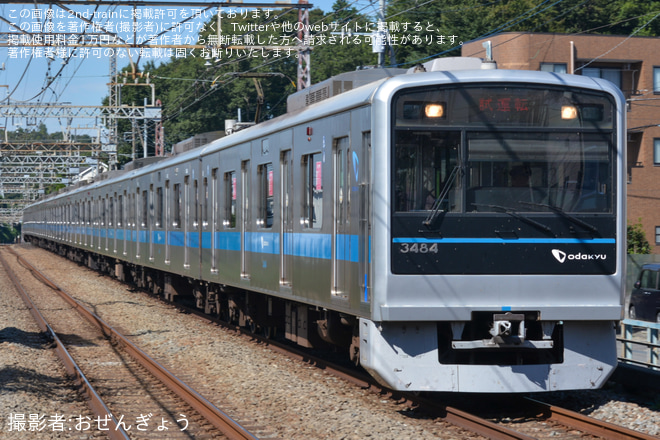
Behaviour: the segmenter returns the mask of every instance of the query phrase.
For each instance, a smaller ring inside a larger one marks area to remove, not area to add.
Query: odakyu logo
[[[591,260],[598,260],[602,261],[607,259],[607,254],[586,254],[582,253],[572,254],[568,254],[565,252],[558,249],[553,249],[552,254],[559,263],[563,263],[567,260],[573,261],[576,260],[582,261]]]

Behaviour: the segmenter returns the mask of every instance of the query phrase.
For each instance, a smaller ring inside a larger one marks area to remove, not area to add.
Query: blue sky
[[[0,101],[4,104],[24,101],[48,103],[59,102],[78,106],[91,105],[100,105],[104,96],[108,96],[109,68],[108,58],[102,53],[91,51],[85,54],[74,52],[75,56],[70,57],[64,52],[44,52],[44,49],[36,49],[38,54],[22,52],[20,46],[0,47],[0,62],[3,66],[0,72]],[[84,22],[76,18],[72,17],[72,13],[53,7],[52,12],[47,12],[47,5],[39,5],[40,12],[35,12],[36,7],[32,5],[0,4],[0,16],[24,30],[35,32],[35,26],[44,26],[47,22],[56,33],[79,31]],[[124,26],[133,19],[122,21],[122,14],[130,14],[130,7],[120,12],[100,9],[94,14],[93,6],[70,7],[75,12],[83,15],[93,21],[112,24],[116,27]],[[184,13],[181,8],[163,8],[158,11],[149,12],[153,17],[143,17],[142,24],[156,23],[156,29],[150,29],[153,35],[159,32],[157,22],[171,23],[181,21]],[[0,126],[12,131],[18,127],[29,128],[33,122],[12,117],[11,120],[0,121]],[[325,11],[330,11],[335,0],[309,1]],[[125,50],[119,51],[118,70],[129,64]],[[49,131],[60,131],[58,120],[51,119],[46,121]],[[16,30],[0,20],[0,31]],[[186,26],[200,26],[203,19],[188,21]],[[118,28],[116,33],[130,39],[131,33],[122,33]],[[368,5],[368,0],[359,0],[362,5]],[[183,38],[186,33],[185,29],[178,34]],[[119,14],[119,18],[110,16],[111,13]],[[250,5],[247,1],[241,5]],[[95,120],[89,123],[95,126]],[[50,21],[45,15],[50,14]],[[93,33],[93,28],[87,32]],[[57,79],[51,82],[52,77]]]

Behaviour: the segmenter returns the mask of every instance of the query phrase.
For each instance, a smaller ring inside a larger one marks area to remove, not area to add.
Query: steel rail
[[[657,437],[593,418],[573,411],[568,410],[529,398],[524,398],[530,405],[549,419],[561,424],[598,437],[603,439],[612,440],[657,440]]]
[[[34,276],[38,278],[57,293],[87,320],[98,327],[106,336],[122,346],[132,357],[173,392],[189,404],[209,422],[221,431],[229,438],[233,440],[259,440],[251,433],[228,415],[214,405],[141,350],[135,345],[87,308],[78,302],[21,256],[9,249],[21,262],[27,266]]]
[[[399,398],[403,402],[407,401],[412,405],[423,405],[424,411],[432,411],[436,416],[453,425],[494,440],[536,440],[535,438],[453,407],[437,403],[419,396],[415,396],[410,393],[403,393],[391,390],[377,383],[373,378],[313,355],[305,351],[249,331],[236,325],[217,320],[196,309],[187,307],[183,305],[169,303],[182,310],[207,322],[211,322],[236,332],[240,335],[249,338],[273,351],[315,367],[331,375],[353,384],[363,389],[381,396],[387,395],[393,399]]]
[[[13,271],[0,253],[0,262],[19,295],[23,300],[40,329],[47,334],[47,337],[55,342],[57,354],[63,362],[66,369],[69,374],[75,377],[76,383],[80,386],[87,397],[93,413],[98,417],[108,417],[109,429],[105,432],[111,440],[128,440],[130,438],[123,428],[119,425],[117,420],[95,390],[59,338],[44,318],[20,283]]]

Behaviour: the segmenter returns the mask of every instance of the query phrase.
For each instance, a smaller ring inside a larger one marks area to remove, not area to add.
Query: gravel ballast
[[[126,286],[40,249],[25,246],[16,249],[63,288],[88,305],[107,322],[129,337],[140,347],[218,406],[240,412],[239,419],[253,421],[282,439],[464,439],[478,436],[414,411],[390,399],[369,393],[310,366],[293,361],[262,346],[248,343],[234,334],[180,312],[171,306],[145,294],[133,292]],[[78,396],[75,401],[57,401],[48,395],[60,395],[54,388],[67,390],[62,397],[74,395],[61,367],[47,344],[40,343],[34,348],[22,341],[23,336],[40,333],[22,303],[9,289],[5,275],[0,280],[0,358],[2,371],[18,372],[35,370],[28,386],[0,375],[3,391],[0,395],[0,438],[58,438],[29,436],[3,437],[7,433],[7,418],[12,411],[41,413],[49,415],[54,413],[79,414],[85,405]],[[653,402],[632,402],[611,391],[563,393],[571,399],[578,399],[577,409],[588,410],[589,415],[651,434],[659,435],[660,414]],[[79,438],[82,433],[74,432],[60,438]],[[56,366],[40,367],[47,357]],[[24,313],[26,322],[19,327],[17,318]],[[11,334],[14,327],[24,333]]]

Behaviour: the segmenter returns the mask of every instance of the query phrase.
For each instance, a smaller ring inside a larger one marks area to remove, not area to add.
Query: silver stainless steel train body
[[[188,280],[202,307],[208,308],[217,286],[255,293],[286,304],[281,312],[288,339],[295,340],[306,324],[299,321],[305,310],[322,311],[354,321],[353,344],[363,367],[384,384],[400,391],[527,392],[600,387],[616,367],[615,322],[621,319],[625,262],[625,104],[621,93],[612,83],[585,77],[542,72],[491,70],[447,70],[393,75],[321,100],[192,151],[36,202],[24,211],[23,235],[28,240],[50,242],[91,260],[114,263],[117,277],[129,267],[141,267],[164,274],[163,294],[171,297],[185,290],[168,281],[172,277]]]

